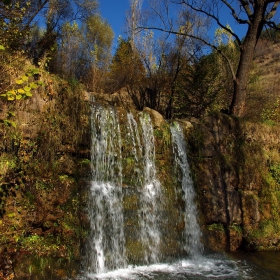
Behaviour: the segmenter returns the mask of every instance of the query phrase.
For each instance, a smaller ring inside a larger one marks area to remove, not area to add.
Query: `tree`
[[[208,24],[210,21],[232,35],[240,51],[239,61],[236,71],[234,68],[230,58],[208,37],[193,33],[184,32],[184,28],[179,29],[172,23],[169,27],[152,25],[148,26],[141,26],[138,28],[153,29],[175,34],[182,35],[200,40],[220,53],[227,62],[231,70],[233,85],[233,92],[231,97],[231,101],[229,105],[229,113],[238,116],[243,116],[246,99],[246,92],[250,69],[252,62],[256,45],[261,35],[262,30],[267,26],[273,28],[277,28],[277,24],[274,20],[276,12],[280,2],[269,0],[241,0],[237,1],[217,0],[205,0],[201,1],[189,0],[171,0],[170,5],[174,4],[182,10],[185,15],[195,14],[200,23],[200,28],[204,22]],[[237,33],[233,31],[223,22],[221,14],[226,12],[232,16],[235,21],[239,24],[248,28],[244,39],[240,38]],[[189,24],[189,22],[185,20],[185,24]],[[166,2],[166,0],[161,1]]]
[[[35,64],[49,51],[60,37],[63,26],[67,23],[77,22],[80,26],[89,17],[97,13],[98,5],[97,0],[20,0],[12,0],[10,1],[6,0],[1,2],[0,3],[0,43],[11,50],[23,50],[33,59]],[[40,36],[35,32],[36,28],[40,27]]]
[[[5,5],[0,2],[0,43],[10,50],[16,50],[24,45],[24,41],[30,28],[25,28],[24,22],[27,16],[30,15],[31,8],[30,3],[25,3],[25,1],[20,2],[16,1],[11,1],[11,3]]]
[[[84,25],[85,41],[85,46],[86,56],[90,64],[89,70],[87,76],[87,83],[93,91],[100,90],[106,73],[111,59],[111,50],[114,34],[112,29],[108,22],[102,19],[100,15],[96,14],[91,16],[87,18]]]
[[[68,22],[63,25],[61,30],[56,50],[53,54],[53,57],[51,63],[51,71],[58,73],[63,77],[70,80],[72,78],[79,78],[78,70],[83,68],[83,63],[82,65],[79,58],[81,55],[81,46],[83,39],[80,28],[76,22],[74,22],[71,24]]]
[[[124,87],[126,88],[134,103],[138,110],[142,110],[145,105],[148,106],[147,103],[146,96],[141,93],[141,88],[145,82],[145,69],[139,54],[135,48],[133,48],[130,39],[125,40],[120,37],[118,47],[112,61],[110,68],[109,79],[109,83],[112,91],[118,90]]]
[[[136,28],[139,23],[139,22],[141,15],[141,10],[142,0],[130,0],[130,8],[127,19],[128,34],[131,39],[132,45],[132,47],[137,44],[137,40],[136,39],[137,35]]]
[[[97,11],[98,4],[96,0],[91,1],[89,0],[49,0],[39,1],[31,0],[35,2],[31,6],[35,16],[30,18],[27,22],[28,24],[33,26],[33,22],[35,22],[40,18],[40,25],[42,32],[40,38],[36,38],[32,37],[29,40],[30,47],[29,54],[33,59],[35,64],[38,64],[39,60],[47,53],[49,52],[58,41],[60,41],[62,36],[65,31],[65,25],[77,24],[80,25],[90,16],[96,13]]]
[[[70,80],[75,79],[84,83],[90,91],[95,91],[100,90],[101,84],[103,81],[103,76],[108,69],[111,56],[111,49],[113,37],[113,31],[107,22],[103,20],[99,14],[97,13],[86,18],[80,25],[76,22],[71,23],[67,22],[62,27],[51,65],[52,66],[51,70],[56,72]]]
[[[183,118],[192,116],[198,118],[206,115],[210,112],[214,112],[224,107],[224,80],[221,72],[216,53],[212,53],[209,55],[200,57],[190,65],[188,65],[187,70],[180,72],[180,78],[177,83],[177,91],[174,100],[174,107],[173,109],[175,117]]]

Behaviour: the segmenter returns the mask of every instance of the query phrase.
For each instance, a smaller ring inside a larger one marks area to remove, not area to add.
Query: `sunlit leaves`
[[[33,82],[29,84],[29,87],[32,89],[36,89],[38,87],[38,83],[35,83]]]
[[[5,119],[4,120],[0,119],[0,123],[5,123],[3,124],[9,127],[14,127],[15,128],[16,127],[16,123],[13,121]]]
[[[21,89],[19,89],[16,91],[20,94],[25,94],[25,90]]]
[[[35,68],[31,68],[23,75],[16,79],[12,89],[0,95],[2,97],[9,101],[19,100],[24,99],[31,97],[32,97],[32,90],[36,89],[40,85],[42,85],[42,82],[32,81],[34,75],[35,75],[39,74],[39,70]]]
[[[111,46],[114,34],[109,24],[105,21],[98,15],[94,15],[94,16],[89,17],[86,22],[86,39],[90,44],[91,42],[91,52],[94,56],[94,59],[98,61],[104,56],[108,56],[108,51],[110,51]]]

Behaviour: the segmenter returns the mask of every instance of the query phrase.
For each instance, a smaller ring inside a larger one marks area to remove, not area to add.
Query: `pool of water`
[[[212,279],[256,279],[260,280],[275,279],[280,279],[280,252],[269,252],[247,253],[243,252],[241,253],[237,253],[225,255],[219,254],[210,255],[198,258],[194,260],[183,259],[168,263],[162,263],[145,266],[130,266],[126,268],[99,274],[89,274],[85,273],[77,278],[77,280],[95,280],[99,279],[116,280],[142,280],[146,279],[161,280],[176,280],[191,279],[195,280]]]
[[[232,258],[231,259],[237,262],[245,263],[247,267],[249,267],[250,271],[248,279],[258,279],[262,280],[266,279],[273,280],[280,280],[280,252],[274,251],[276,252],[243,252],[233,253],[228,256]]]

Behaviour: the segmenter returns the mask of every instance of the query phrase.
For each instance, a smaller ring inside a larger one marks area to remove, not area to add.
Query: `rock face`
[[[165,121],[162,115],[156,111],[147,107],[146,106],[143,110],[143,112],[145,112],[150,115],[153,125],[154,129],[158,129],[164,126],[166,122]]]
[[[270,249],[279,249],[280,240],[279,236],[280,222],[278,211],[280,205],[279,188],[280,179],[279,166],[279,128],[249,124],[222,114],[216,116],[208,117],[198,123],[194,123],[194,128],[189,137],[189,154],[199,198],[205,243],[210,245],[210,249],[223,250],[251,249],[255,250]]]

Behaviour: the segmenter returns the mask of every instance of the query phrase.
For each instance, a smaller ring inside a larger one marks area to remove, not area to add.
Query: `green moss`
[[[2,154],[0,157],[0,178],[8,172],[9,172],[9,170],[15,169],[17,166],[16,157],[15,159],[12,155],[6,154]]]
[[[34,254],[33,256],[29,255],[23,256],[21,261],[15,270],[15,273],[19,279],[32,279],[36,280],[47,279],[74,279],[77,273],[79,268],[77,264],[73,263],[69,263],[69,261],[62,258],[50,256],[50,257],[39,255]],[[71,270],[69,270],[69,266],[71,266]]]
[[[170,153],[170,146],[172,141],[171,140],[171,135],[170,128],[168,124],[162,124],[160,128],[155,129],[154,132],[155,140],[158,154],[159,153],[166,153],[164,152]]]
[[[126,159],[125,157],[125,163],[128,168],[132,168],[134,166],[135,160],[135,159],[131,157],[127,157]]]
[[[232,226],[229,226],[229,228],[239,233],[240,234],[242,234],[243,231],[241,226],[234,225],[230,225]]]
[[[207,229],[211,231],[222,231],[224,232],[225,230],[223,224],[219,223],[214,223],[212,224],[207,226]]]
[[[271,221],[262,221],[259,226],[259,228],[250,232],[250,236],[253,238],[263,238],[274,235],[276,231],[275,230],[274,223]]]
[[[123,200],[123,206],[124,210],[137,210],[138,208],[138,204],[139,200],[137,196],[138,195],[131,195],[129,196],[125,196]]]
[[[271,174],[273,179],[279,184],[280,184],[280,164],[278,163],[277,163],[270,165],[270,166],[269,170]]]
[[[64,247],[60,247],[58,243],[58,236],[50,235],[45,236],[41,236],[36,234],[26,237],[22,236],[19,240],[19,242],[20,246],[30,252],[36,252],[34,251],[40,252],[41,255],[46,255],[46,256],[50,255],[54,255],[58,254],[60,250],[65,250],[65,248]]]
[[[91,164],[91,160],[90,160],[86,158],[79,160],[79,164],[83,165],[87,165]]]
[[[138,261],[142,259],[144,255],[143,246],[142,248],[142,243],[136,240],[128,239],[126,243],[126,252],[130,260]]]

